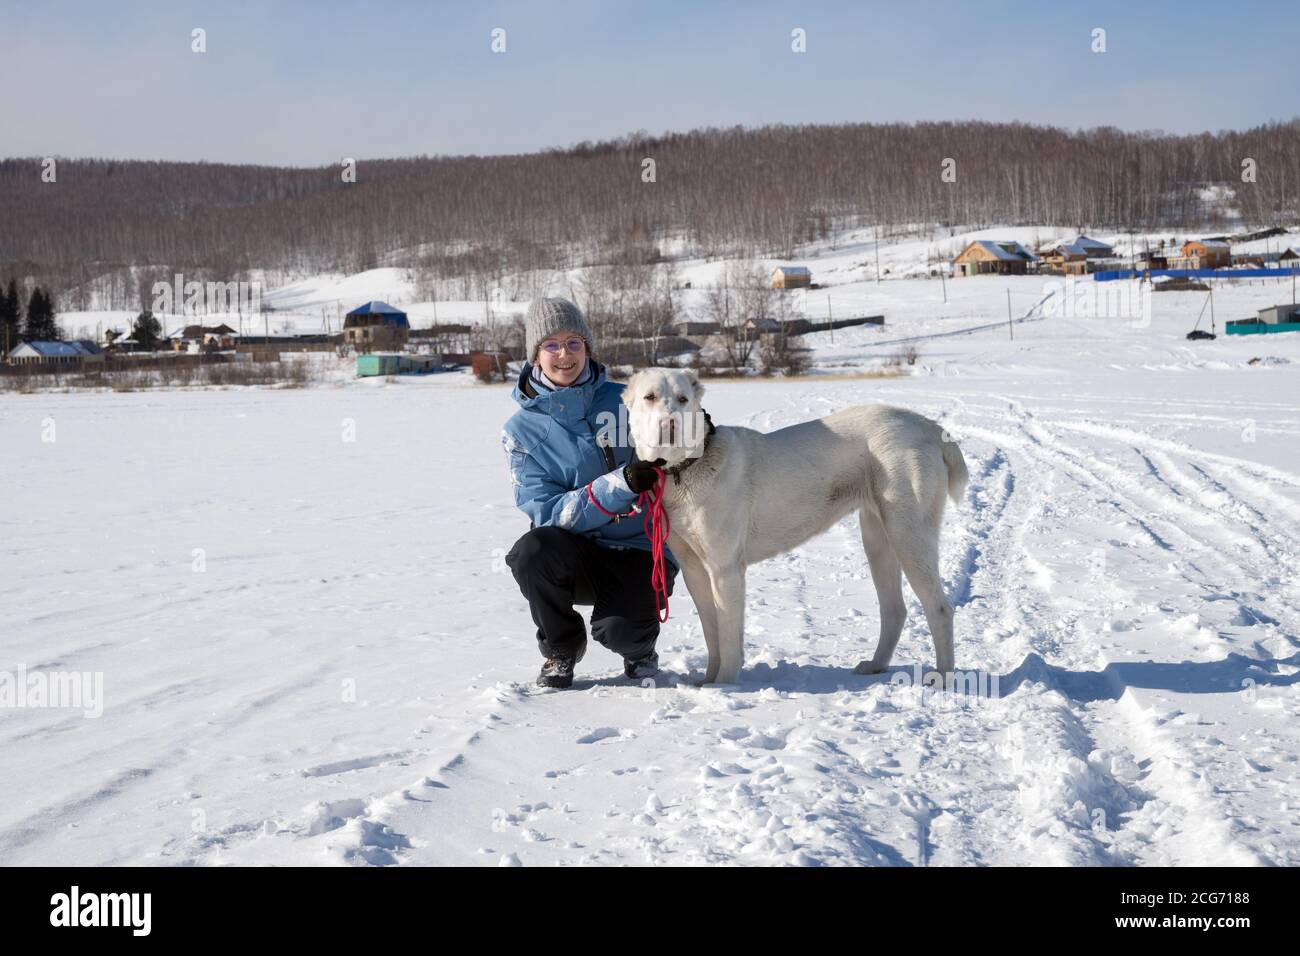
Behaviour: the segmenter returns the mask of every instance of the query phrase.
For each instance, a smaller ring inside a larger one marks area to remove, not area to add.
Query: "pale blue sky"
[[[352,157],[521,152],[645,130],[654,133],[711,125],[960,119],[1015,120],[1073,128],[1100,125],[1182,132],[1246,127],[1300,114],[1295,102],[1300,5],[1290,2],[1178,3],[927,3],[616,2],[612,0],[532,0],[528,2],[130,2],[0,2],[0,156],[92,156],[317,165]],[[190,31],[206,28],[208,53],[190,53]],[[791,53],[791,29],[807,32],[807,53]],[[491,30],[505,28],[507,52],[491,53]],[[1107,53],[1090,51],[1095,27],[1106,29]]]

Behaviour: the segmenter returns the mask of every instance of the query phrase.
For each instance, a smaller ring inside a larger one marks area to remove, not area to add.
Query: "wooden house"
[[[1062,275],[1085,275],[1088,270],[1088,258],[1084,252],[1067,244],[1061,244],[1049,249],[1039,251],[1041,272]]]
[[[1037,254],[1042,260],[1040,270],[1054,274],[1071,275],[1084,275],[1097,269],[1097,261],[1113,257],[1114,253],[1113,247],[1084,235],[1080,235],[1068,241],[1055,242],[1038,250]]]
[[[1017,241],[975,240],[968,244],[953,260],[953,275],[957,277],[983,274],[1022,275],[1037,269],[1041,260]]]
[[[1180,253],[1168,257],[1169,269],[1213,269],[1230,266],[1232,257],[1229,243],[1222,240],[1207,240],[1189,240],[1183,244]]]
[[[803,266],[778,266],[772,272],[772,288],[779,289],[807,288],[811,285],[812,277],[811,270]]]

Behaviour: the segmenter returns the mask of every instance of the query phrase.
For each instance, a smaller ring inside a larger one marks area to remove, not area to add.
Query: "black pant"
[[[659,633],[659,620],[651,578],[653,558],[647,550],[601,546],[592,538],[552,526],[542,526],[523,534],[505,558],[524,596],[528,599],[537,630],[539,648],[544,657],[575,657],[587,640],[582,616],[574,610],[574,605],[594,605],[590,626],[594,640],[632,661],[651,653]],[[672,594],[676,571],[667,560],[668,590]]]

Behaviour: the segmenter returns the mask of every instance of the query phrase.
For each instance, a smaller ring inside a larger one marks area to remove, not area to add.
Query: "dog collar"
[[[676,484],[681,484],[681,473],[697,460],[702,457],[707,449],[709,437],[715,433],[716,429],[707,410],[701,409],[706,419],[707,429],[701,455],[695,458],[688,458],[680,464],[664,470],[672,476]]]

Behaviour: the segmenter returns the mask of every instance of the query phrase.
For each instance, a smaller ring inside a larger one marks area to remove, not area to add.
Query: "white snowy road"
[[[973,475],[963,503],[947,512],[942,567],[957,609],[958,666],[996,680],[996,695],[953,698],[850,672],[875,646],[877,606],[853,516],[798,550],[750,569],[746,667],[740,687],[701,688],[704,642],[683,584],[660,641],[665,687],[630,687],[614,656],[593,644],[570,692],[539,691],[532,620],[500,557],[528,523],[513,507],[497,430],[513,407],[506,390],[435,381],[300,390],[0,396],[1,475],[9,503],[0,518],[1,670],[102,672],[104,716],[37,707],[0,710],[0,861],[8,863],[516,863],[1083,864],[1300,864],[1300,458],[1295,364],[1246,366],[1249,348],[1221,340],[1207,363],[1156,329],[1140,347],[1106,346],[1062,322],[1009,350],[990,333],[934,348],[928,373],[905,380],[709,383],[706,405],[717,422],[772,429],[862,402],[893,401],[941,419],[962,445]],[[893,674],[932,663],[924,617],[908,590],[910,613]]]

